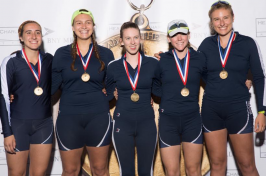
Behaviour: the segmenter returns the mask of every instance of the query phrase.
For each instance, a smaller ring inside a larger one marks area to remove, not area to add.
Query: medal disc
[[[137,102],[139,99],[139,95],[137,93],[133,93],[131,96],[131,100],[134,102]]]
[[[226,79],[228,76],[228,72],[224,70],[219,73],[221,74],[219,74],[221,79]]]
[[[90,80],[90,75],[87,73],[83,73],[81,77],[82,81],[87,82]]]
[[[183,88],[181,91],[181,95],[185,97],[187,97],[189,94],[189,89],[187,88]]]
[[[37,86],[34,90],[34,94],[38,96],[42,95],[43,93],[43,89],[42,88],[38,86],[38,88]]]

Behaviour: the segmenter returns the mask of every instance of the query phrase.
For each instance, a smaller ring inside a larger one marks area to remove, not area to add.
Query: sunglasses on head
[[[212,7],[218,4],[219,3],[223,4],[230,5],[230,3],[226,1],[218,1],[214,3],[213,3],[211,7]]]

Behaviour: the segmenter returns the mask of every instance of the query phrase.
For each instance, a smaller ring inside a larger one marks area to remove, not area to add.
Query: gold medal
[[[181,95],[185,97],[187,97],[189,94],[189,89],[185,87],[181,90]]]
[[[83,73],[81,77],[82,81],[87,82],[90,80],[90,75],[89,74],[85,72],[86,73]]]
[[[34,94],[38,96],[42,95],[43,93],[43,89],[41,87],[37,86],[34,90]]]
[[[131,100],[134,102],[137,102],[139,99],[139,95],[138,94],[134,92],[131,96]]]
[[[221,79],[226,79],[228,76],[228,72],[224,70],[219,73],[221,74],[219,74]]]

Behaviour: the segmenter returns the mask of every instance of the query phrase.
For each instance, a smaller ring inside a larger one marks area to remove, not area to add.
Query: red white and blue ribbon
[[[188,48],[187,53],[184,59],[184,63],[183,67],[176,53],[175,49],[172,50],[176,63],[176,66],[181,79],[184,85],[185,86],[186,86],[188,74],[189,69],[190,55],[189,50]]]
[[[123,65],[124,63],[125,70],[127,74],[127,76],[133,90],[134,92],[136,89],[139,77],[139,74],[141,66],[142,61],[142,57],[140,53],[138,53],[138,67],[137,71],[134,76],[134,77],[131,76],[128,70],[128,68],[126,60],[126,53],[124,56]]]
[[[78,42],[76,46],[77,48],[77,50],[83,66],[84,70],[85,71],[86,71],[89,64],[90,59],[92,54],[93,49],[93,45],[91,44],[89,48],[89,53],[87,57],[88,58],[83,58],[83,56],[82,56],[78,46]]]
[[[218,45],[220,57],[222,65],[222,66],[224,69],[227,62],[230,52],[232,46],[232,42],[233,42],[236,36],[236,35],[233,30],[232,32],[229,39],[228,43],[225,49],[225,52],[222,52],[222,49],[220,43],[220,38],[218,35]]]
[[[22,52],[22,55],[28,65],[36,80],[38,85],[39,85],[40,75],[41,77],[41,71],[42,61],[40,53],[39,52],[38,65],[38,71],[35,70],[34,67],[32,67],[28,59],[25,51],[23,47],[21,54]]]

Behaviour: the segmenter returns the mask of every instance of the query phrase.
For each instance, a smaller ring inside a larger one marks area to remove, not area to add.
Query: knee
[[[201,170],[200,166],[191,166],[187,167],[186,165],[186,174],[189,176],[200,176],[201,174]]]
[[[238,162],[239,167],[241,171],[243,174],[248,173],[252,173],[256,171],[256,169],[255,162],[253,161],[248,161],[248,160],[244,162]]]
[[[94,176],[107,176],[108,175],[108,171],[107,166],[92,166],[92,171]]]
[[[179,176],[180,174],[179,169],[175,169],[177,170],[167,170],[166,174],[167,173],[166,175],[169,176]]]
[[[26,174],[26,170],[20,170],[9,168],[8,169],[8,175],[13,176],[25,176]]]
[[[76,167],[65,167],[67,168],[63,168],[63,174],[61,175],[68,176],[77,176],[79,174],[80,170],[80,168]]]
[[[213,171],[224,171],[225,172],[227,164],[227,161],[222,159],[218,159],[214,160],[211,160],[210,163],[212,172]]]

